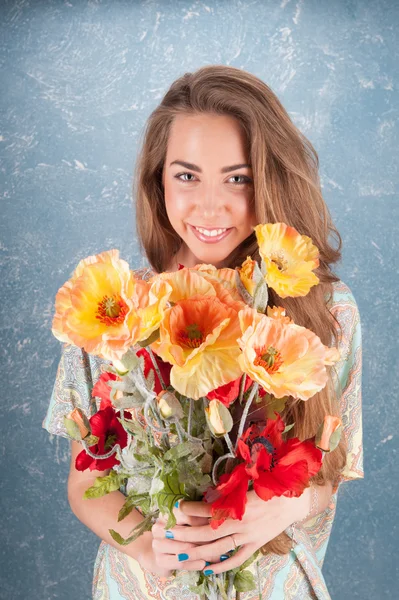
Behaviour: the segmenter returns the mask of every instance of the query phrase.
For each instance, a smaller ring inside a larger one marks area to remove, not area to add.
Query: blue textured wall
[[[398,541],[397,512],[399,489],[397,464],[398,434],[397,334],[398,330],[397,265],[398,205],[397,201],[398,79],[398,2],[386,0],[212,1],[42,1],[0,2],[1,126],[0,134],[2,215],[0,248],[2,401],[0,450],[3,460],[0,494],[2,521],[0,548],[1,571],[0,598],[9,600],[90,598],[93,563],[100,540],[74,517],[67,504],[66,481],[69,465],[69,443],[64,439],[51,438],[41,427],[60,357],[60,345],[50,332],[55,294],[82,257],[117,246],[133,268],[142,265],[135,238],[130,192],[137,142],[146,118],[173,80],[185,72],[209,63],[230,64],[258,75],[277,93],[294,120],[319,151],[324,194],[344,240],[344,254],[337,274],[351,287],[361,311],[364,348],[363,408],[366,480],[343,484],[339,497],[338,510],[323,572],[334,600],[397,598],[398,568],[394,555]]]

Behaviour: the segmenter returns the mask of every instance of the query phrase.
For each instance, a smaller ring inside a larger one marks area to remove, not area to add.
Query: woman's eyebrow
[[[184,167],[197,172],[202,173],[202,171],[200,167],[194,164],[179,160],[175,160],[170,163],[170,167],[171,166],[175,164],[178,164]],[[243,168],[251,168],[251,164],[238,164],[224,167],[221,169],[221,173],[226,173],[235,170]]]

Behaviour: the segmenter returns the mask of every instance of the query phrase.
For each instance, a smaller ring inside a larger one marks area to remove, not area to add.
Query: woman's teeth
[[[195,227],[196,230],[200,232],[200,233],[209,237],[214,237],[223,233],[228,230],[226,229],[228,228],[221,229],[207,230],[197,227]]]

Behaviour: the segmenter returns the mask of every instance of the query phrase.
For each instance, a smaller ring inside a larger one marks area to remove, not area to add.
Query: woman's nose
[[[218,215],[223,207],[225,202],[220,191],[219,193],[214,190],[208,190],[204,194],[201,199],[199,208],[201,212],[204,219],[211,220],[214,216]]]

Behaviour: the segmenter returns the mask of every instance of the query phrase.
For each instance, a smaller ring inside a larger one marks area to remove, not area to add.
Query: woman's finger
[[[188,516],[197,517],[203,517],[207,518],[211,517],[211,506],[203,501],[195,501],[181,500],[179,503],[179,508],[182,513]]]
[[[155,552],[159,553],[176,555],[189,552],[194,548],[195,548],[195,544],[166,539],[160,539],[153,537],[152,542],[152,547]]]
[[[205,566],[203,570],[205,575],[219,574],[221,573],[240,566],[256,551],[257,547],[253,544],[243,544],[234,554],[225,560]]]
[[[181,570],[198,571],[202,570],[206,567],[206,563],[204,560],[190,561],[183,562],[179,561],[175,555],[166,554],[158,555],[158,564],[160,564],[167,569],[174,570]]]
[[[211,542],[230,534],[239,535],[237,532],[237,524],[230,521],[226,521],[216,530],[212,529],[209,525],[195,526],[175,525],[171,530],[164,529],[162,525],[156,523],[153,527],[153,533],[155,536],[160,538],[165,537],[167,538],[185,542],[192,542],[197,544],[205,542]]]
[[[178,552],[178,558],[180,562],[193,561],[197,561],[202,559],[206,561],[219,563],[225,559],[220,557],[225,557],[234,546],[234,542],[230,535],[210,543],[199,546],[200,545],[195,545],[183,552]],[[234,535],[237,544],[240,544],[239,534]],[[183,542],[174,542],[178,544]]]

